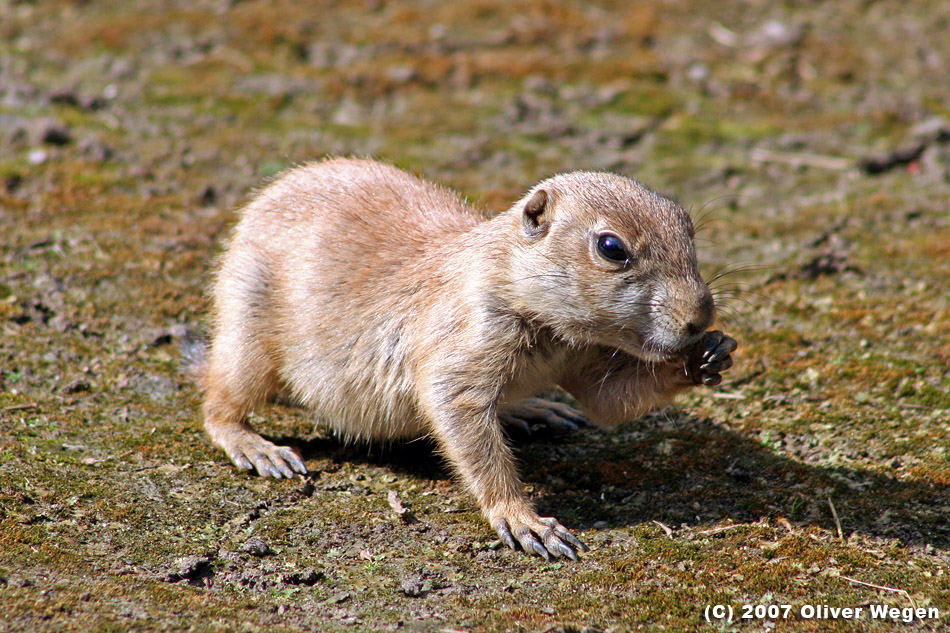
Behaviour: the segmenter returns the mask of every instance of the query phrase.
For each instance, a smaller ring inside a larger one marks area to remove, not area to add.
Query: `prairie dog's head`
[[[694,230],[690,217],[682,207],[629,179],[609,173],[574,172],[555,176],[538,184],[508,212],[519,236],[512,259],[512,281],[520,310],[538,324],[550,327],[562,337],[576,343],[599,344],[616,348],[647,361],[660,361],[672,358],[694,343],[714,321],[715,307],[711,293],[699,273],[693,240]]]

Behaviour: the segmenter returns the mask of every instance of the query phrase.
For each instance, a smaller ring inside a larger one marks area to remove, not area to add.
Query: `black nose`
[[[701,295],[692,319],[686,323],[685,327],[686,331],[689,336],[695,336],[701,333],[711,326],[713,321],[715,308],[713,299],[710,292],[707,290]]]

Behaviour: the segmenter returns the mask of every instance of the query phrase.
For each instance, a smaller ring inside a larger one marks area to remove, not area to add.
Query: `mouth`
[[[679,351],[658,350],[653,350],[641,349],[637,355],[644,360],[656,363],[673,361],[682,355]]]
[[[644,361],[656,363],[672,361],[684,355],[687,347],[682,347],[672,348],[660,345],[653,341],[640,339],[636,341],[634,345],[625,345],[621,347],[624,352]]]
[[[691,346],[696,341],[690,340],[686,341],[674,346],[666,345],[652,337],[648,336],[645,337],[637,336],[633,345],[625,345],[622,350],[631,355],[648,362],[670,362],[684,357]]]

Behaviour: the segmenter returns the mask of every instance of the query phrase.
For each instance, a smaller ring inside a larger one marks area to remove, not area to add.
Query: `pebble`
[[[245,542],[243,546],[243,551],[254,556],[260,557],[269,555],[274,553],[267,543],[262,539],[258,537],[252,537]]]
[[[404,594],[410,597],[417,597],[423,594],[424,588],[421,578],[417,577],[408,577],[401,580],[401,589]]]

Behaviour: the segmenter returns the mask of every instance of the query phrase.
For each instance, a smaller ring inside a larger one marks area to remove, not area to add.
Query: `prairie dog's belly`
[[[348,438],[381,440],[418,437],[428,432],[415,404],[415,394],[407,379],[383,375],[362,377],[360,371],[329,367],[324,363],[306,362],[300,363],[298,359],[288,358],[289,363],[281,372],[281,381],[286,385],[294,400],[313,412],[319,423]]]
[[[321,411],[322,408],[314,408],[317,422],[343,438],[373,441],[408,440],[416,439],[428,435],[430,431],[424,420],[414,413],[397,411],[384,418],[382,409],[367,410],[365,415],[345,416],[353,411],[336,409],[328,412]]]
[[[417,437],[428,432],[418,411],[415,382],[409,356],[410,342],[402,320],[376,304],[340,305],[328,296],[309,296],[310,301],[321,301],[318,316],[301,309],[284,311],[280,324],[278,376],[296,401],[312,411],[321,423],[345,437],[380,440]],[[352,323],[360,323],[363,327],[355,330]]]

